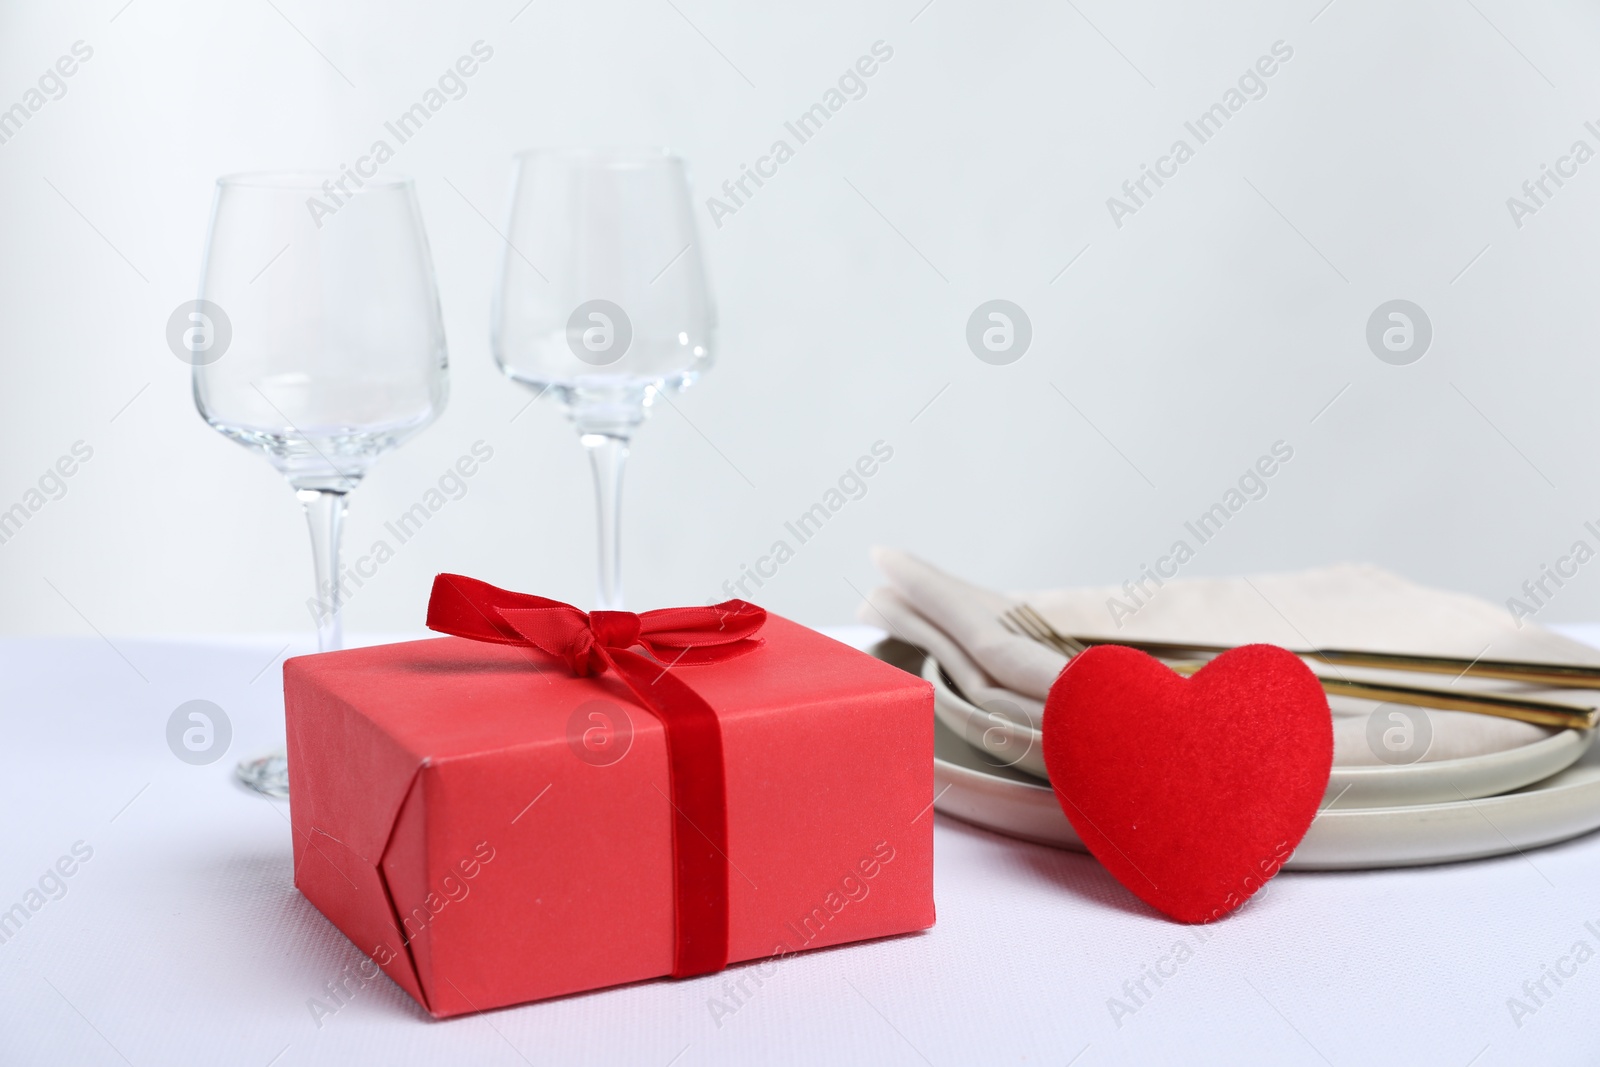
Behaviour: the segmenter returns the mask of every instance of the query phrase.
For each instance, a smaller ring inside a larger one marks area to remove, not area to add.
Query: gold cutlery
[[[1485,714],[1544,725],[1591,730],[1600,718],[1600,708],[1499,694],[1452,692],[1418,687],[1318,676],[1326,693],[1418,706]],[[1600,689],[1600,668],[1579,665],[1530,663],[1495,660],[1468,660],[1452,657],[1326,649],[1290,651],[1294,654],[1335,666],[1350,666],[1492,678],[1546,686]],[[1231,646],[1184,642],[1167,642],[1067,635],[1060,633],[1031,606],[1022,603],[1005,611],[999,619],[1005,628],[1071,658],[1093,646],[1113,644],[1134,648],[1173,662],[1167,664],[1180,674],[1191,675],[1204,666],[1204,660],[1176,659],[1184,653],[1212,654],[1227,651]]]

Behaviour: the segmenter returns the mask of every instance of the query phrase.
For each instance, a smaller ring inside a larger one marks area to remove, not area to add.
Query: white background
[[[1519,231],[1504,201],[1561,154],[1600,113],[1592,5],[1486,0],[1123,5],[815,2],[783,9],[697,0],[615,3],[311,4],[303,1],[12,3],[0,10],[0,106],[10,106],[78,39],[95,55],[0,153],[0,345],[6,373],[0,435],[0,507],[9,506],[79,438],[95,458],[0,551],[0,632],[119,633],[308,630],[309,554],[297,504],[270,466],[204,427],[162,333],[171,310],[194,293],[214,177],[227,171],[350,164],[477,39],[495,56],[389,165],[417,177],[449,330],[453,397],[442,420],[380,464],[352,501],[346,548],[362,551],[477,438],[494,446],[495,460],[351,601],[353,630],[416,629],[431,575],[444,568],[587,604],[593,568],[590,476],[570,426],[543,401],[512,421],[529,397],[497,373],[488,354],[488,306],[500,215],[513,151],[536,145],[665,144],[688,158],[700,199],[755,158],[879,39],[895,56],[740,212],[717,229],[698,207],[722,328],[714,372],[643,428],[629,475],[625,544],[631,607],[708,600],[880,438],[895,457],[754,599],[808,623],[845,619],[873,577],[865,549],[875,541],[908,547],[969,578],[999,586],[1120,582],[1153,560],[1276,439],[1292,443],[1295,458],[1188,568],[1196,576],[1364,559],[1502,602],[1600,517],[1591,453],[1600,161],[1591,163]],[[1115,227],[1104,203],[1280,39],[1295,55],[1138,215]],[[1033,321],[1033,347],[1018,364],[992,368],[971,355],[963,331],[976,304],[999,296],[1022,304]],[[1363,340],[1372,309],[1393,297],[1417,301],[1435,325],[1433,348],[1411,367],[1380,363]],[[1600,581],[1584,570],[1540,620],[1600,616]]]

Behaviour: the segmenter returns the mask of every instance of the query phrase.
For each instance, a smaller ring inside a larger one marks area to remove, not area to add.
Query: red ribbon
[[[536,648],[564,659],[578,677],[613,670],[664,727],[668,756],[668,795],[674,810],[672,840],[674,861],[675,939],[673,977],[687,977],[722,970],[728,963],[729,907],[725,766],[720,725],[715,712],[701,696],[670,671],[677,666],[718,663],[756,649],[763,641],[753,636],[767,620],[764,609],[737,599],[712,606],[658,609],[641,614],[613,611],[584,612],[566,603],[501,589],[463,575],[436,575],[428,607],[428,628],[472,640]],[[641,645],[654,659],[631,651]]]

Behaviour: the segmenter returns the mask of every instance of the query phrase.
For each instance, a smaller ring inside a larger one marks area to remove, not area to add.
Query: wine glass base
[[[286,800],[289,795],[289,786],[286,753],[276,752],[260,758],[242,761],[235,766],[235,776],[241,784],[263,795]]]

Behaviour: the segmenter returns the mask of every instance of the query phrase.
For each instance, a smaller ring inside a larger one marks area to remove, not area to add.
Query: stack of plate
[[[1524,746],[1479,756],[1398,765],[1334,766],[1322,808],[1286,868],[1296,870],[1380,868],[1450,862],[1516,852],[1577,836],[1600,827],[1600,751],[1590,753],[1593,731],[1562,730]],[[927,679],[935,688],[935,809],[994,831],[1043,844],[1085,851],[1047,781],[1039,735],[1021,716],[996,715],[967,701],[933,659],[912,646],[890,638],[871,649],[875,656]]]

